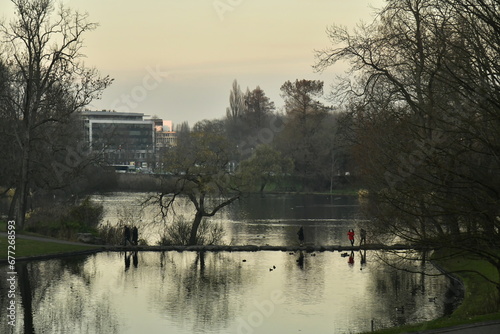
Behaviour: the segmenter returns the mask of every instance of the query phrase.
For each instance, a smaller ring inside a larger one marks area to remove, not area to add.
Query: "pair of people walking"
[[[347,233],[350,243],[351,241],[351,246],[354,246],[355,238],[355,233],[353,229],[349,229],[348,233]],[[360,246],[364,244],[366,244],[366,230],[362,229],[360,231]]]
[[[303,227],[301,226],[297,233],[300,245],[302,246],[304,243],[304,238],[305,240],[304,234]],[[352,247],[353,245],[354,247],[355,239],[355,233],[353,229],[349,229],[348,233],[347,234]],[[366,245],[366,230],[362,229],[360,231],[360,244],[358,245]]]
[[[134,245],[138,245],[138,231],[137,227],[133,226],[132,231],[129,226],[125,226],[124,231],[124,246],[127,246],[127,244]]]

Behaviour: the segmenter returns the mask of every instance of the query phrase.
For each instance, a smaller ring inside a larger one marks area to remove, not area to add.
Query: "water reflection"
[[[18,326],[15,333],[162,333],[166,332],[181,333],[289,333],[298,331],[320,333],[362,332],[370,330],[371,320],[375,319],[376,328],[435,318],[444,314],[451,298],[445,298],[451,288],[444,277],[433,277],[401,271],[386,265],[372,252],[350,252],[346,258],[337,252],[312,253],[304,252],[166,252],[160,253],[150,252],[106,253],[69,260],[65,259],[26,263],[17,268],[21,282],[18,293]],[[1,319],[1,332],[9,333],[6,319]],[[0,307],[6,307],[5,295],[2,290]],[[6,273],[5,267],[0,267],[0,276]],[[428,272],[434,269],[425,267]]]
[[[16,292],[16,317],[17,323],[15,327],[8,325],[3,316],[0,322],[0,332],[5,333],[119,333],[116,313],[112,308],[112,304],[109,297],[104,290],[94,290],[94,278],[83,260],[57,260],[16,264],[16,270],[18,274],[18,288]],[[1,267],[2,271],[1,280],[6,278],[2,275],[7,271],[5,267]],[[1,299],[1,307],[6,307],[7,300]],[[1,292],[2,298],[5,294],[2,287]]]
[[[132,252],[124,252],[125,267],[125,271],[127,271],[130,267],[130,260],[132,256],[133,265],[135,269],[136,268],[138,267],[138,252],[136,251]]]
[[[175,328],[175,332],[190,333],[226,330],[229,325],[229,319],[234,319],[237,311],[242,307],[244,301],[234,297],[245,290],[245,285],[253,282],[253,277],[243,277],[242,272],[242,265],[226,253],[208,253],[204,252],[192,253],[174,253],[170,252],[161,254],[161,260],[168,273],[162,276],[160,284],[153,289],[154,293],[150,297],[155,309],[161,316],[170,321]]]

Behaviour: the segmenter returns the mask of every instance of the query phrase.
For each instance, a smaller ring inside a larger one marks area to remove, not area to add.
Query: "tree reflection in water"
[[[77,259],[70,259],[27,262],[20,262],[15,266],[18,274],[18,289],[16,298],[17,304],[17,323],[14,333],[119,333],[118,321],[113,317],[114,312],[110,311],[111,303],[107,297],[97,298],[93,297],[92,274],[84,270],[84,262],[81,257]],[[12,329],[2,317],[0,329],[1,333],[11,333]],[[6,305],[4,300],[0,300],[1,305]],[[2,298],[6,297],[2,292]]]
[[[215,253],[211,252],[181,253],[168,252],[162,254],[160,262],[162,267],[167,271],[168,279],[164,275],[160,291],[154,291],[151,297],[153,301],[164,315],[175,320],[178,325],[186,330],[185,326],[190,323],[193,327],[190,332],[216,331],[222,328],[227,328],[244,304],[243,300],[235,299],[232,295],[237,290],[245,290],[244,285],[252,281],[252,277],[243,277],[241,264],[237,262],[231,253]]]
[[[394,315],[384,322],[378,324],[378,328],[404,325],[410,323],[421,322],[433,317],[436,312],[436,306],[442,309],[445,315],[451,313],[461,298],[461,292],[453,282],[449,282],[445,295],[442,296],[442,287],[432,283],[435,276],[443,275],[433,265],[427,262],[427,253],[405,251],[404,253],[390,252],[374,252],[371,265],[377,266],[377,270],[372,272],[373,277],[370,281],[370,289],[375,290],[380,299],[379,307],[374,317],[380,319],[387,318],[387,314]]]

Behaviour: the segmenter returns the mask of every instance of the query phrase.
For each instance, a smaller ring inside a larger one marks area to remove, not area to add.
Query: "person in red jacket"
[[[350,229],[347,234],[350,242],[351,242],[351,246],[355,245],[354,244],[354,237],[355,233],[353,229]]]

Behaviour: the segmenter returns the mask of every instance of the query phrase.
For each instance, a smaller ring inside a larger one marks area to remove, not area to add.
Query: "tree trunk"
[[[203,212],[198,210],[195,215],[195,216],[191,230],[190,238],[189,241],[189,245],[196,245],[197,241],[197,232],[202,220],[203,216]]]
[[[15,218],[17,229],[18,227],[21,231],[24,227],[25,223],[25,217],[27,209],[28,196],[29,192],[29,157],[30,153],[29,146],[29,136],[23,150],[23,154],[20,177],[11,205],[13,206],[14,220]]]
[[[18,202],[19,192],[16,187],[16,189],[12,197],[10,204],[8,216],[9,220],[15,220],[16,216],[16,206]]]

